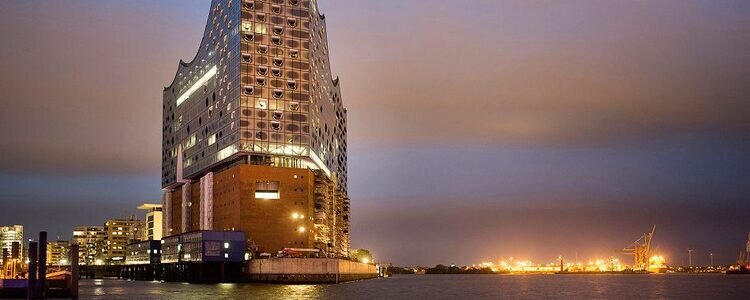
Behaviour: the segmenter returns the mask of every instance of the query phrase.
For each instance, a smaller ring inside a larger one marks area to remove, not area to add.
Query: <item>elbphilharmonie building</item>
[[[347,193],[347,113],[342,103],[339,81],[331,74],[325,19],[314,0],[212,0],[204,34],[195,57],[188,62],[180,61],[174,80],[163,90],[163,113],[162,178],[165,236],[200,230],[244,231],[249,249],[261,253],[273,253],[284,248],[318,248],[331,257],[347,256],[349,251],[349,200]]]

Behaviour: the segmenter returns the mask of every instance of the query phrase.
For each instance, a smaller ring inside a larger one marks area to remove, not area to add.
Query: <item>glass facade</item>
[[[174,80],[164,91],[163,116],[162,186],[166,188],[176,186],[185,181],[194,180],[222,163],[240,156],[256,155],[248,161],[282,167],[309,168],[323,171],[328,177],[337,179],[339,188],[346,192],[347,187],[346,124],[346,111],[343,107],[337,80],[331,75],[324,17],[318,13],[316,1],[272,0],[214,0],[200,47],[194,59],[189,63],[181,62]]]

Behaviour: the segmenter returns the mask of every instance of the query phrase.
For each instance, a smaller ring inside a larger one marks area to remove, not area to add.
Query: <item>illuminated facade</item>
[[[104,260],[108,263],[120,263],[124,262],[126,252],[128,244],[140,241],[143,232],[145,228],[144,222],[138,220],[133,216],[128,219],[114,219],[106,221],[104,226],[105,236]]]
[[[349,249],[349,200],[347,194],[347,152],[346,111],[343,106],[338,81],[331,74],[324,17],[319,13],[315,0],[213,0],[203,38],[196,55],[191,62],[180,62],[174,81],[163,91],[163,121],[162,180],[165,236],[199,230],[240,230],[245,232],[249,248],[258,252],[274,252],[286,247],[320,248],[331,256],[347,256]]]
[[[105,256],[105,241],[106,233],[103,226],[77,226],[79,227],[74,227],[73,232],[72,244],[76,244],[79,245],[79,263],[82,265],[86,265],[103,264]]]
[[[9,257],[12,252],[12,246],[14,242],[19,243],[19,253],[23,253],[23,225],[13,225],[11,226],[0,226],[0,252],[1,254],[3,249],[6,249],[9,255]],[[2,257],[0,257],[0,264],[2,261]]]
[[[70,241],[52,241],[48,242],[47,249],[47,265],[58,266],[69,265],[70,263],[69,257],[70,251]]]
[[[146,203],[139,206],[138,205],[138,209],[146,211],[145,220],[145,229],[142,234],[141,240],[161,240],[163,236],[163,213],[161,204],[152,204]]]

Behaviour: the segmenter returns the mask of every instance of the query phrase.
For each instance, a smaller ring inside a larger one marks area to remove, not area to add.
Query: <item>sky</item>
[[[750,228],[750,1],[671,0],[655,1],[430,0],[318,0],[326,16],[333,72],[341,78],[343,101],[348,110],[349,177],[353,247],[370,249],[378,260],[401,265],[470,264],[513,256],[547,263],[561,255],[572,258],[623,256],[617,253],[656,223],[655,249],[673,264],[687,264],[687,249],[694,249],[694,263],[708,264],[710,251],[718,264],[735,261]],[[25,224],[28,239],[38,230],[47,230],[52,238],[69,239],[73,226],[102,224],[105,219],[129,216],[141,202],[160,202],[161,100],[163,87],[170,83],[180,59],[190,60],[198,47],[208,13],[209,1],[28,0],[0,2],[0,224]]]

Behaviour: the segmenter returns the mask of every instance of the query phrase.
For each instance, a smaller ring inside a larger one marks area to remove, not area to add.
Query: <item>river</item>
[[[80,287],[80,299],[212,299],[422,299],[534,299],[549,298],[574,299],[750,299],[750,275],[694,274],[657,274],[651,275],[397,275],[390,278],[353,282],[336,285],[283,285],[261,284],[198,284],[105,280],[81,280]]]

